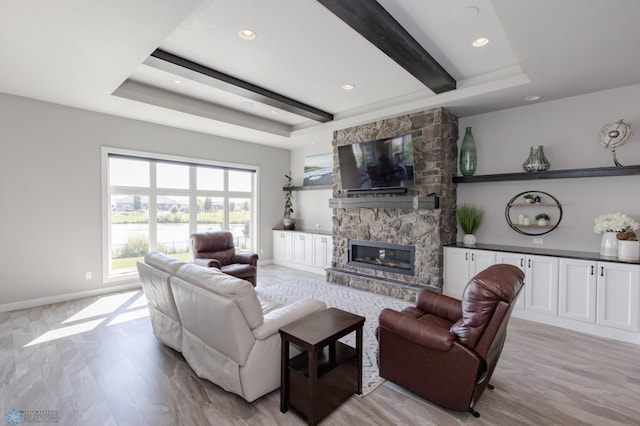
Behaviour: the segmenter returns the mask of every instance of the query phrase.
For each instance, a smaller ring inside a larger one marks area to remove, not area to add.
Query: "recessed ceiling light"
[[[251,102],[247,101],[244,101],[240,103],[241,106],[246,107],[252,107],[255,105]]]
[[[277,115],[278,113],[278,111],[274,110],[272,110],[270,111],[272,115]]]
[[[342,90],[349,91],[349,90],[353,90],[355,86],[352,84],[344,84],[341,86]]]
[[[243,39],[248,40],[252,40],[256,38],[256,34],[253,30],[249,29],[243,29],[239,31],[239,36]]]
[[[174,78],[173,83],[176,85],[182,85],[183,82],[181,80],[175,79]]]
[[[524,98],[525,101],[529,102],[538,100],[542,97],[539,95],[532,95]]]
[[[472,46],[477,47],[482,47],[487,45],[488,43],[489,45],[490,39],[487,37],[481,37],[476,39],[472,42]]]

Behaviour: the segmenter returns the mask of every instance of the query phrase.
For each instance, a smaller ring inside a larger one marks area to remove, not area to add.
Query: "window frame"
[[[250,198],[250,219],[252,224],[249,238],[254,252],[259,245],[259,226],[257,213],[259,209],[259,198],[258,189],[260,178],[260,167],[255,165],[232,163],[203,159],[110,147],[102,147],[101,152],[102,180],[101,190],[102,200],[102,242],[103,283],[128,281],[138,278],[137,270],[113,274],[111,270],[111,198],[113,194],[149,196],[149,250],[155,250],[157,245],[157,215],[150,212],[157,212],[157,195],[184,196],[189,197],[189,234],[197,231],[197,197],[221,197],[225,200],[224,211],[223,227],[229,227],[229,200],[235,198]],[[145,160],[150,162],[150,187],[109,186],[109,156]],[[157,188],[156,163],[165,162],[189,165],[189,189]],[[197,190],[197,170],[198,166],[219,168],[224,170],[224,190]],[[245,171],[253,173],[251,192],[228,191],[228,174],[229,170]]]

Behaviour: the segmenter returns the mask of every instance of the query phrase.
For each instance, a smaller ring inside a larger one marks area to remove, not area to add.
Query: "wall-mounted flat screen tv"
[[[413,187],[414,183],[414,153],[411,133],[397,137],[368,141],[349,145],[339,146],[338,151],[339,165],[343,190],[366,189],[373,189]]]

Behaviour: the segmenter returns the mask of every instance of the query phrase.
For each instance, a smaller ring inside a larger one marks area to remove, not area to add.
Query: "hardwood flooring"
[[[278,390],[251,404],[196,376],[180,354],[160,344],[153,336],[142,291],[133,291],[0,314],[0,419],[11,409],[54,412],[60,425],[299,425],[306,423],[293,412],[280,413]],[[476,406],[482,417],[475,419],[468,414],[444,410],[387,382],[365,397],[352,397],[322,423],[328,425],[461,425],[628,425],[640,423],[640,347],[512,318],[506,344],[493,379],[495,390],[487,390]],[[322,277],[269,264],[260,268],[258,285],[268,285],[285,280]]]

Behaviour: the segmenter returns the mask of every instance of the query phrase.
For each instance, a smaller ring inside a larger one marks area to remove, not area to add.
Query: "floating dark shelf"
[[[313,186],[293,186],[290,188],[294,191],[309,190],[322,190],[331,189],[334,187],[331,185],[315,185]],[[287,187],[283,187],[283,191],[287,191]]]
[[[577,169],[557,170],[541,172],[529,172],[513,173],[497,174],[473,176],[466,177],[462,176],[454,176],[451,180],[455,183],[466,183],[489,182],[524,180],[536,180],[593,177],[634,175],[640,174],[640,165],[632,166]]]

